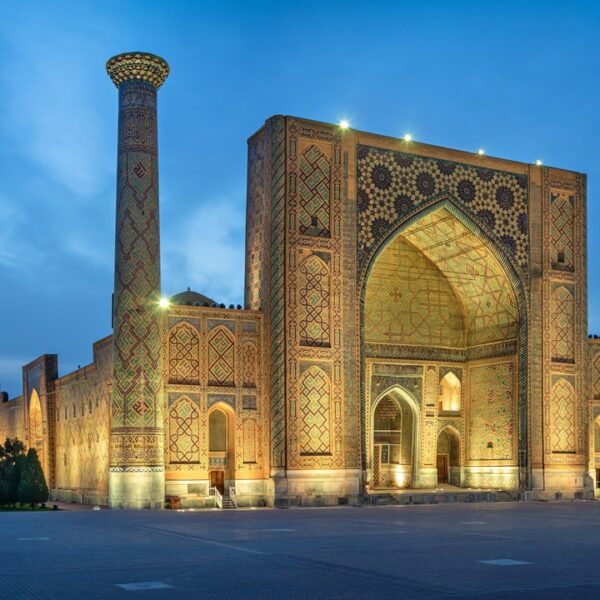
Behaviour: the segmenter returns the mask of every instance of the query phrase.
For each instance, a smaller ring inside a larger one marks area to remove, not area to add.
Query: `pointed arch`
[[[217,408],[209,413],[209,452],[227,452],[227,437],[228,429],[227,416],[225,412]]]
[[[300,453],[305,455],[324,454],[329,454],[331,445],[331,429],[330,425],[331,417],[331,384],[328,376],[321,368],[314,365],[305,370],[300,379],[299,399],[300,415]]]
[[[232,334],[226,327],[218,326],[210,333],[208,343],[208,379],[210,385],[225,386],[234,386],[235,361],[235,341]]]
[[[399,385],[393,385],[381,392],[372,404],[369,422],[370,439],[369,446],[371,454],[370,467],[370,474],[374,487],[390,487],[406,488],[418,486],[420,462],[420,411],[417,401],[409,392]],[[389,398],[401,411],[400,449],[398,463],[390,463],[391,451],[384,448],[387,443],[383,438],[379,439],[375,436],[376,413],[377,409],[385,398]]]
[[[438,433],[437,446],[437,452],[438,458],[437,462],[438,478],[438,483],[449,483],[457,486],[461,486],[461,477],[462,453],[461,434],[455,427],[449,424],[445,424],[440,429]],[[439,458],[441,457],[447,457],[440,461]]]
[[[361,269],[358,276],[360,328],[361,357],[369,356],[376,357],[375,351],[379,352],[381,348],[369,348],[365,337],[366,301],[366,285],[379,256],[391,240],[411,227],[415,227],[427,216],[437,211],[445,210],[460,223],[480,242],[479,246],[482,252],[487,251],[499,264],[507,278],[507,284],[502,291],[501,305],[515,316],[513,322],[506,321],[516,342],[515,350],[518,360],[516,367],[518,374],[515,378],[518,383],[518,419],[516,423],[515,439],[518,439],[518,449],[524,452],[527,448],[528,439],[527,388],[527,332],[528,306],[526,298],[526,280],[519,268],[519,262],[506,244],[492,232],[479,226],[473,215],[450,194],[444,193],[433,197],[415,210],[400,218],[391,228],[384,231],[382,236],[371,241],[368,250],[360,257]],[[360,383],[361,387],[363,430],[362,444],[363,460],[369,460],[369,440],[367,436],[369,415],[366,405],[368,387],[366,361],[363,361]],[[477,343],[485,343],[485,335],[473,341]],[[526,215],[522,226],[527,227]],[[512,300],[506,295],[512,295]]]
[[[199,410],[195,403],[189,398],[184,396],[171,405],[168,412],[169,458],[171,463],[198,463],[200,458],[199,451]]]
[[[45,444],[43,426],[43,416],[40,398],[37,391],[34,387],[30,395],[29,406],[29,446],[35,449],[43,469],[46,473],[45,464]]]
[[[195,328],[188,323],[182,322],[172,327],[169,331],[168,342],[168,352],[169,382],[177,384],[198,384],[200,375],[199,370],[199,336]]]
[[[442,412],[460,412],[462,405],[462,387],[459,379],[451,369],[442,378],[440,382],[439,409]]]
[[[307,346],[329,346],[330,342],[330,272],[328,264],[319,256],[313,254],[305,259],[300,265],[298,271],[298,288],[299,292],[298,311],[298,321],[301,344]]]

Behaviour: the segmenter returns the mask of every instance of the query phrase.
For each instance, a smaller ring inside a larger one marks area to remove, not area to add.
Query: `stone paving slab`
[[[0,599],[99,598],[263,598],[388,598],[411,599],[431,598],[536,599],[600,598],[600,502],[580,502],[402,506],[292,510],[176,512],[81,510],[34,513],[0,513]]]

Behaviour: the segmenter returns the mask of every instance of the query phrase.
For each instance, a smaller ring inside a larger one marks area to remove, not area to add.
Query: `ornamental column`
[[[161,345],[159,306],[160,292],[160,243],[159,218],[157,120],[157,91],[169,74],[169,66],[162,58],[148,53],[124,53],[111,58],[106,64],[107,72],[119,91],[119,116],[116,211],[115,276],[113,309],[113,375],[109,486],[109,505],[118,508],[162,508],[164,504],[164,468]]]

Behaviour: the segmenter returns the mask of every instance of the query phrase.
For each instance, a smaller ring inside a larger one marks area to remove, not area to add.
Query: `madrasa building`
[[[448,149],[289,116],[273,116],[248,140],[248,171],[244,308],[229,308],[189,289],[161,303],[157,122],[157,93],[170,71],[164,59],[141,52],[111,57],[106,67],[119,95],[115,273],[112,335],[94,343],[92,364],[59,377],[57,354],[44,354],[23,367],[23,395],[0,402],[0,437],[17,437],[37,449],[54,499],[133,508],[162,508],[167,496],[178,496],[184,506],[211,506],[223,496],[241,506],[335,505],[360,502],[368,492],[433,489],[440,487],[505,490],[526,498],[593,498],[600,472],[600,342],[587,337],[586,176],[580,173]]]

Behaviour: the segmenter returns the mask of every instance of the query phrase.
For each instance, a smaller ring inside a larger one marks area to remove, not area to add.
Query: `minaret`
[[[119,91],[119,107],[116,218],[115,275],[113,310],[113,370],[109,489],[109,505],[118,508],[162,508],[164,504],[164,463],[161,346],[159,305],[160,293],[160,251],[157,130],[157,91],[169,74],[169,65],[161,58],[152,54],[133,52],[116,55],[107,62],[107,71]]]

